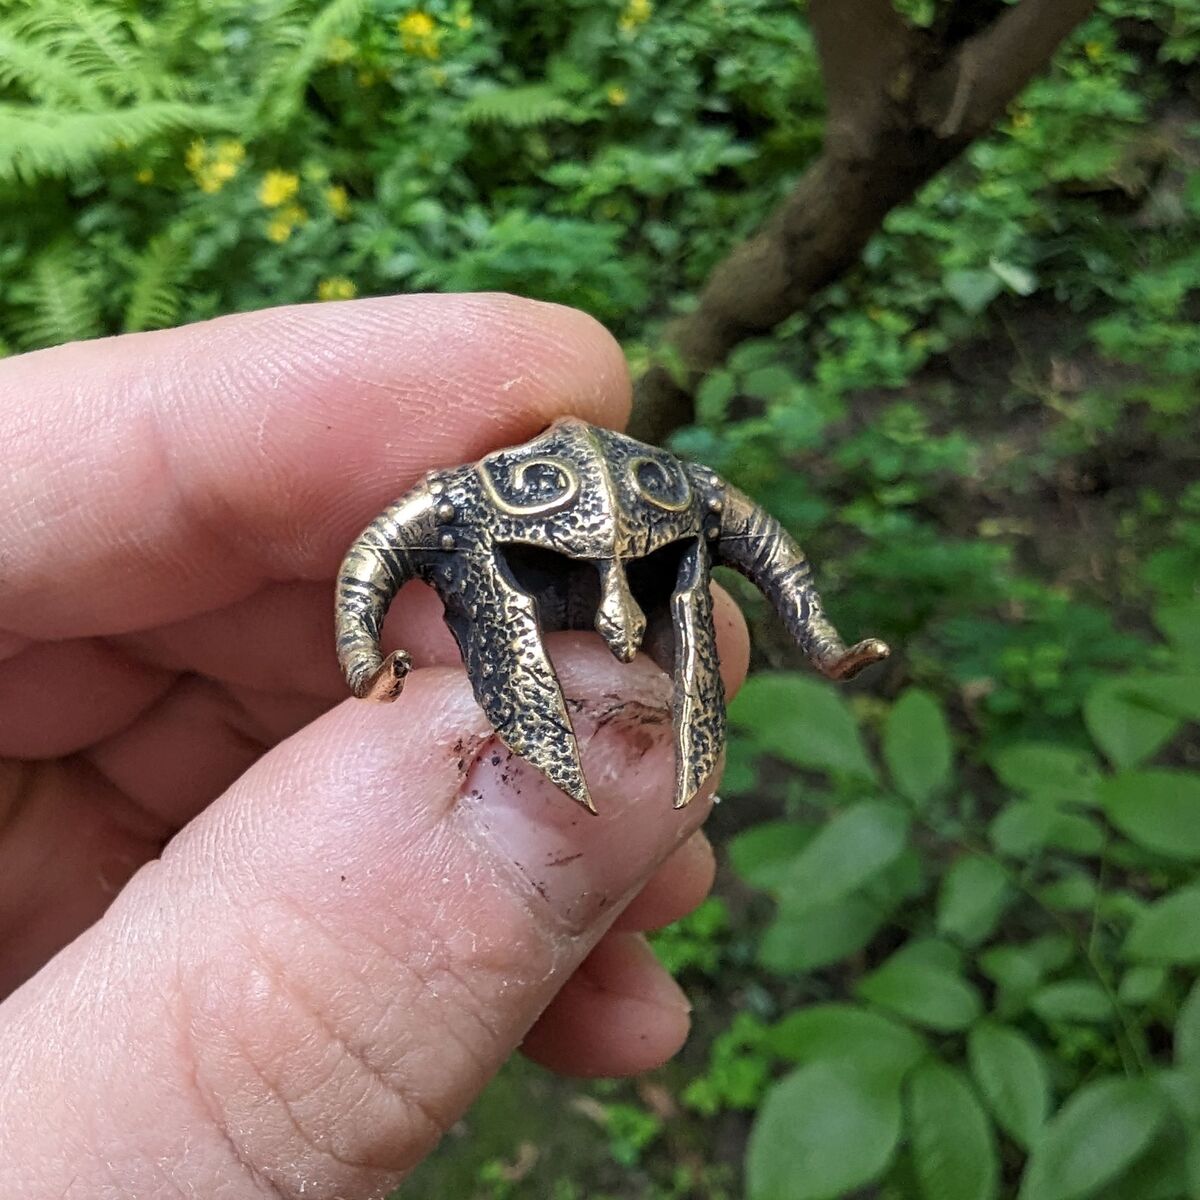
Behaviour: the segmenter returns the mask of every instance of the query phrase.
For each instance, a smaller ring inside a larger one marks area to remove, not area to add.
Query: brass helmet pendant
[[[479,703],[501,739],[579,803],[594,811],[564,698],[540,632],[594,627],[622,662],[644,649],[672,678],[676,763],[676,808],[687,804],[711,772],[723,748],[726,726],[724,692],[718,668],[709,583],[711,565],[732,566],[752,580],[772,602],[815,667],[829,679],[847,679],[889,654],[886,644],[873,638],[847,648],[823,612],[808,563],[798,546],[777,521],[706,467],[682,461],[666,451],[573,418],[561,418],[529,443],[490,454],[476,464],[432,472],[370,524],[351,547],[341,567],[336,602],[337,652],[346,680],[357,697],[394,700],[411,665],[403,650],[382,658],[379,639],[385,613],[399,587],[418,577],[437,590]]]

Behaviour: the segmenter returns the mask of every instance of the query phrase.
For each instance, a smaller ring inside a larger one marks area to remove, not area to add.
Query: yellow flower
[[[625,32],[631,32],[649,20],[653,12],[653,5],[652,0],[627,0],[626,6],[618,20],[618,27]]]
[[[406,37],[423,38],[431,36],[436,31],[436,23],[430,15],[422,11],[414,10],[408,13],[398,21],[398,27],[401,34]]]
[[[244,144],[234,139],[222,140],[211,147],[204,139],[197,139],[190,144],[185,154],[184,163],[199,188],[208,195],[219,192],[225,184],[235,177],[246,154]]]
[[[628,93],[622,86],[613,84],[606,90],[606,97],[609,104],[615,107],[620,107],[626,105],[628,98]]]
[[[265,207],[278,207],[293,198],[299,190],[300,182],[298,175],[273,168],[265,174],[257,195]]]
[[[402,47],[405,52],[411,55],[433,59],[440,57],[439,43],[442,33],[432,16],[422,10],[412,10],[399,19],[397,26],[402,38]]]
[[[207,160],[207,145],[202,139],[197,139],[190,144],[186,152],[184,161],[187,170],[194,175],[199,173]]]
[[[326,189],[324,194],[327,205],[334,216],[341,221],[349,216],[351,208],[348,192],[343,185],[331,185]]]
[[[1089,41],[1084,44],[1083,50],[1088,59],[1094,62],[1099,61],[1104,55],[1105,51],[1105,47],[1103,43],[1096,41]]]
[[[326,56],[328,61],[337,64],[346,62],[353,57],[356,51],[356,45],[345,37],[340,36],[332,38],[327,47]]]
[[[217,143],[213,153],[214,159],[219,162],[238,166],[244,161],[246,154],[245,146],[239,141],[234,139],[225,139]]]
[[[353,299],[357,294],[356,286],[350,279],[343,276],[333,276],[320,281],[317,290],[318,299],[322,301],[333,301]]]
[[[140,184],[147,185],[153,182],[156,174],[152,168],[146,167],[137,171],[135,177],[136,181]]]
[[[278,243],[286,242],[290,238],[296,227],[305,223],[308,219],[308,214],[303,208],[297,205],[289,205],[278,210],[266,226],[266,235],[272,241]]]

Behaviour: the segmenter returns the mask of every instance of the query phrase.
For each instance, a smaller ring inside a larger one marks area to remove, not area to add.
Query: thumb
[[[704,820],[711,786],[687,810],[674,811],[670,681],[643,658],[623,667],[592,639],[561,635],[556,666],[570,703],[599,817],[586,814],[495,738],[458,669],[418,670],[395,706],[344,703],[268,754],[131,882],[104,919],[7,1002],[0,1025],[0,1058],[11,1086],[0,1088],[0,1196],[381,1197],[454,1123],[653,871]]]

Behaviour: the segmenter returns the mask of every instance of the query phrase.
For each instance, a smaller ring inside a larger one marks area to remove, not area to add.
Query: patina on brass
[[[542,631],[595,628],[619,660],[629,662],[641,648],[673,677],[677,808],[688,803],[716,765],[725,739],[725,697],[718,667],[709,583],[712,564],[739,569],[767,595],[815,667],[830,679],[847,679],[888,654],[887,645],[873,638],[847,648],[823,612],[808,561],[781,524],[710,470],[625,436],[565,417],[525,445],[497,451],[473,465],[432,472],[370,524],[351,548],[341,568],[336,601],[337,649],[343,672],[356,697],[387,701],[398,696],[412,661],[402,650],[382,657],[379,634],[390,602],[403,583],[416,577],[435,587],[443,602],[446,620],[461,650],[478,701],[503,742],[590,811],[594,811],[564,697],[542,641]]]

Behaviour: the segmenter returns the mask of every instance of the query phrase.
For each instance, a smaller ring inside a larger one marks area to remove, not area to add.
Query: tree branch
[[[830,115],[823,151],[756,233],[732,250],[712,271],[693,311],[670,324],[664,332],[665,355],[677,368],[654,367],[638,381],[631,429],[637,437],[659,442],[693,417],[692,394],[701,377],[746,338],[766,332],[850,268],[891,209],[904,202],[996,120],[1019,90],[1046,65],[1063,38],[1093,9],[1097,0],[1023,0],[1015,7],[1005,7],[984,28],[954,45],[939,42],[904,23],[887,0],[810,0],[810,14],[828,92]],[[975,0],[957,0],[966,18]]]
[[[973,139],[984,134],[1001,115],[1014,97],[1042,70],[1067,35],[1096,8],[1096,0],[1022,0],[1017,6],[1005,10],[991,25],[964,41],[946,64],[932,76],[925,101],[929,112],[941,114],[935,127],[939,136]]]
[[[826,146],[837,143],[851,153],[869,151],[871,130],[878,119],[878,104],[888,95],[897,73],[913,49],[913,30],[898,14],[890,0],[809,0],[809,20],[815,40],[826,96],[828,119],[824,136]]]

